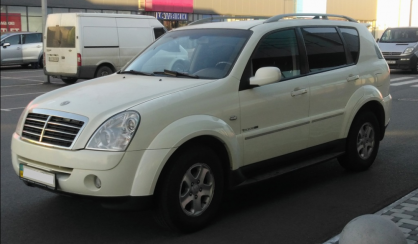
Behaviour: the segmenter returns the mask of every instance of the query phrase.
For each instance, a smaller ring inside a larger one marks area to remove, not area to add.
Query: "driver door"
[[[1,54],[1,63],[2,65],[21,64],[22,62],[22,52],[21,35],[17,34],[19,35],[14,35],[9,37],[2,41]],[[9,45],[11,46],[5,46],[3,45],[7,43],[11,44]]]

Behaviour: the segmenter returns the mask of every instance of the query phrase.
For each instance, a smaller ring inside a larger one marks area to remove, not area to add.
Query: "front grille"
[[[30,140],[39,142],[45,144],[68,148],[72,145],[75,139],[83,126],[85,122],[84,121],[68,118],[58,116],[41,114],[37,113],[29,113],[27,117],[23,128],[22,137]]]
[[[382,52],[383,55],[388,56],[392,55],[393,56],[397,56],[402,54],[402,52]]]

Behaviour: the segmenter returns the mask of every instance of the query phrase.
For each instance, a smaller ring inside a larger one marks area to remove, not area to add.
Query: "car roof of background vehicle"
[[[3,41],[3,39],[14,35],[21,34],[34,34],[38,33],[39,34],[43,34],[40,32],[31,32],[25,31],[21,31],[19,32],[6,32],[2,33],[2,36],[5,35],[2,39]]]

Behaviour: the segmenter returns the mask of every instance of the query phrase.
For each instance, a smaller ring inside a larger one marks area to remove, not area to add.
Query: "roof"
[[[192,29],[213,28],[234,29],[249,29],[257,25],[263,24],[262,23],[266,20],[251,20],[247,21],[241,21],[221,22],[215,22],[200,24],[192,25],[178,28],[173,31],[179,30]]]

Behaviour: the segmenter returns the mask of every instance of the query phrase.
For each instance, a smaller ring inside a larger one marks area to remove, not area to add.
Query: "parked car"
[[[390,120],[392,98],[389,93],[390,71],[373,37],[365,26],[348,17],[338,16],[349,21],[328,20],[329,15],[318,14],[314,19],[284,19],[292,16],[285,14],[265,20],[200,24],[176,29],[165,34],[115,74],[69,86],[39,96],[26,107],[19,120],[12,141],[12,162],[14,170],[23,182],[61,194],[98,199],[106,207],[119,208],[133,206],[140,208],[155,207],[157,219],[161,225],[177,230],[188,232],[202,228],[213,218],[220,206],[223,194],[229,189],[277,176],[297,169],[336,158],[344,169],[355,171],[367,170],[374,161]],[[176,57],[171,53],[183,53],[183,48],[188,54],[182,72],[165,69]],[[153,65],[156,56],[164,65]]]
[[[42,33],[30,32],[9,32],[1,35],[1,65],[20,65],[26,67],[31,64],[35,67],[42,67],[43,63],[43,52]]]
[[[382,52],[384,57],[388,64],[391,69],[396,69],[409,70],[413,73],[418,74],[418,27],[394,27],[386,29],[382,36],[378,41],[378,45]]]
[[[44,73],[53,77],[60,78],[66,83],[71,84],[76,82],[78,78],[87,79],[108,75],[118,70],[160,36],[164,34],[166,30],[160,22],[152,16],[140,15],[118,14],[82,13],[62,13],[48,15],[45,33],[46,33],[45,62]]]

